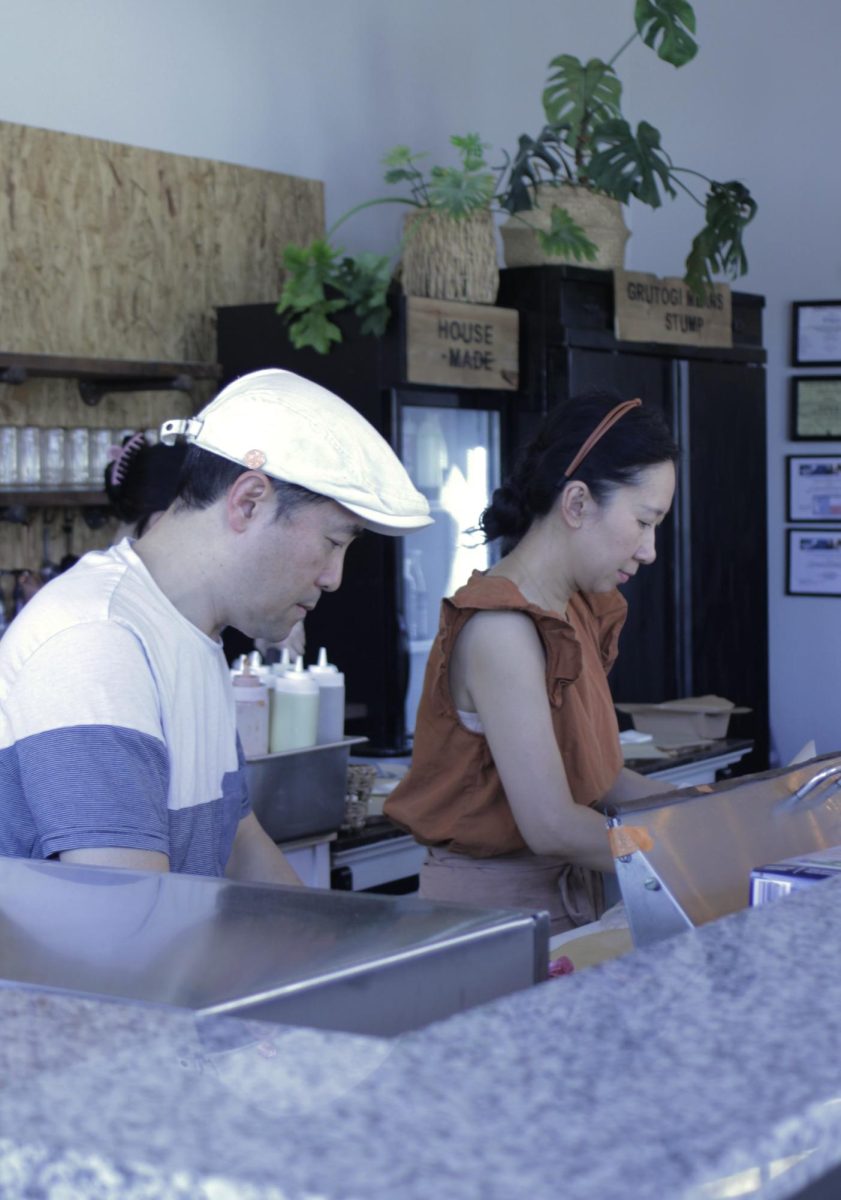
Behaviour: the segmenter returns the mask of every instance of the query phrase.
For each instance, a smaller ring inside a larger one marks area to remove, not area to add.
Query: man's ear
[[[591,494],[586,484],[579,481],[573,481],[565,485],[560,497],[559,508],[562,517],[571,528],[579,528],[582,524],[591,499]]]
[[[250,470],[239,476],[227,492],[226,501],[226,511],[230,527],[236,532],[244,532],[254,519],[263,504],[273,499],[274,490],[268,478],[262,472]]]

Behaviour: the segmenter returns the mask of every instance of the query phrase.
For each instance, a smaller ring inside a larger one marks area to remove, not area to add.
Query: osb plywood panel
[[[0,349],[13,352],[163,361],[215,361],[215,307],[222,305],[273,300],[280,294],[282,249],[288,241],[308,240],[324,230],[323,185],[316,181],[9,123],[0,121]],[[18,386],[0,384],[0,425],[81,426],[118,430],[155,428],[168,417],[189,415],[213,396],[214,383],[198,382],[189,396],[175,391],[109,394],[94,408],[83,403],[74,381],[35,380]],[[32,509],[18,514],[25,522],[0,520],[0,571],[38,567],[46,554],[52,561],[110,543],[117,526],[112,522],[91,530],[82,511]],[[0,574],[0,585],[9,601],[12,576]]]
[[[13,351],[139,359],[212,361],[215,357],[214,307],[220,305],[273,300],[279,294],[282,250],[287,241],[312,238],[323,229],[323,185],[316,181],[8,123],[0,121],[0,348]]]

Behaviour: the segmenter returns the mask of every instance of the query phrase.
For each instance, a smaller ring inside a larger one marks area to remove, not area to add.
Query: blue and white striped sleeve
[[[50,638],[23,664],[4,707],[9,743],[2,752],[14,754],[22,796],[34,822],[41,854],[45,857],[70,849],[111,846],[169,852],[168,792],[169,788],[169,758],[161,726],[160,704],[154,676],[138,637],[114,622],[98,621],[75,626]]]

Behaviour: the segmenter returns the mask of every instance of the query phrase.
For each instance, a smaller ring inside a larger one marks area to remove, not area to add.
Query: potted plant
[[[342,215],[325,234],[305,247],[287,245],[282,259],[286,276],[277,310],[288,318],[290,340],[298,349],[309,345],[325,354],[342,335],[333,317],[347,307],[356,312],[362,333],[382,334],[388,320],[388,292],[392,276],[391,256],[367,253],[351,256],[333,241],[337,230],[354,214],[373,205],[398,203],[409,208],[400,247],[403,288],[413,294],[493,303],[498,285],[498,270],[492,213],[496,207],[497,175],[487,165],[484,154],[486,147],[475,133],[450,138],[459,160],[456,166],[433,165],[426,173],[420,164],[425,155],[415,154],[407,146],[395,146],[383,159],[385,183],[405,186],[404,194],[365,201]]]
[[[391,149],[383,159],[385,183],[405,186],[404,194],[367,200],[344,213],[325,234],[305,247],[290,244],[284,251],[285,280],[277,309],[287,317],[289,337],[296,348],[312,347],[324,354],[342,336],[333,316],[348,307],[359,317],[361,333],[382,334],[389,318],[388,293],[392,277],[391,257],[368,252],[351,257],[333,241],[336,231],[354,214],[373,205],[396,203],[409,207],[400,246],[400,276],[407,294],[493,304],[499,279],[493,214],[511,215],[531,206],[532,180],[551,170],[548,158],[549,135],[533,140],[522,138],[516,161],[505,155],[501,165],[492,169],[485,160],[488,147],[475,133],[450,137],[459,160],[457,165],[433,165],[425,172],[422,163],[427,156],[402,145]],[[536,234],[546,253],[587,256],[589,245],[585,236],[563,214],[550,229]]]
[[[598,246],[588,234],[581,214],[591,201],[600,215],[614,206],[613,218],[622,225],[621,208],[632,197],[656,209],[665,195],[687,194],[704,209],[704,224],[692,243],[685,265],[685,280],[692,291],[701,295],[717,273],[735,277],[747,271],[743,231],[756,212],[756,203],[740,181],[719,182],[676,164],[661,144],[660,131],[644,120],[633,130],[621,115],[622,86],[613,66],[622,53],[639,37],[664,61],[677,68],[689,62],[697,52],[694,10],[687,0],[635,0],[634,31],[608,62],[593,58],[586,63],[567,53],[551,59],[549,77],[542,98],[546,124],[536,141],[521,136],[504,205],[517,217],[502,229],[508,266],[525,246],[526,262],[547,261],[541,251],[547,244],[524,227],[532,223],[550,233],[563,225],[578,251],[574,256],[595,263]],[[707,194],[700,200],[689,181],[705,181]],[[618,234],[619,254],[624,247],[625,235]],[[622,265],[621,260],[598,265]]]

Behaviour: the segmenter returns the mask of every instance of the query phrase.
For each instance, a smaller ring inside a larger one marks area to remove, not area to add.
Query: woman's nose
[[[647,565],[652,563],[656,560],[655,530],[652,528],[645,531],[645,535],[639,548],[635,556],[640,562]]]

